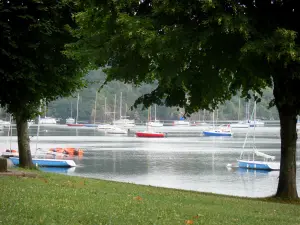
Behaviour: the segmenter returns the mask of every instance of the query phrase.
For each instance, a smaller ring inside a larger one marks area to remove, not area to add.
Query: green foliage
[[[246,1],[214,1],[148,0],[142,1],[135,0],[131,1],[120,1],[94,2],[90,5],[86,4],[83,11],[75,15],[79,28],[71,31],[75,36],[82,38],[78,42],[68,45],[68,55],[81,60],[86,65],[104,66],[108,63],[112,66],[106,69],[108,76],[106,81],[117,80],[138,85],[144,82],[158,81],[158,87],[149,94],[141,97],[137,100],[135,105],[142,103],[147,107],[154,103],[170,106],[184,107],[188,114],[203,109],[212,109],[228,100],[241,89],[244,97],[250,98],[250,92],[261,95],[264,88],[276,86],[283,92],[281,85],[287,80],[292,80],[289,93],[278,95],[276,102],[282,104],[287,104],[291,102],[299,108],[299,93],[295,88],[299,81],[297,66],[299,49],[297,32],[298,26],[295,19],[299,17],[299,12],[291,12],[297,8],[295,4],[284,1],[264,1],[260,2]],[[283,77],[284,72],[290,74]],[[267,8],[268,16],[264,15]]]
[[[74,60],[67,57],[60,52],[64,50],[64,45],[69,42],[76,41],[65,28],[66,24],[73,28],[74,24],[69,6],[59,1],[46,1],[32,0],[30,1],[0,1],[0,11],[1,15],[0,22],[1,37],[0,47],[1,51],[0,80],[1,85],[0,94],[0,102],[1,106],[6,107],[8,112],[18,116],[25,120],[35,117],[37,114],[41,99],[52,101],[59,97],[67,96],[85,85],[82,79],[84,71],[80,70],[78,66]]]
[[[91,179],[53,174],[38,173],[38,178],[26,177],[1,177],[0,213],[2,224],[20,224],[24,225],[41,224],[83,224],[87,225],[102,224],[142,224],[172,224],[176,225],[189,224],[213,224],[217,225],[232,224],[245,224],[249,225],[264,224],[292,225],[300,223],[298,203],[290,204],[279,202],[274,202],[270,199],[251,199],[217,195],[170,189]]]

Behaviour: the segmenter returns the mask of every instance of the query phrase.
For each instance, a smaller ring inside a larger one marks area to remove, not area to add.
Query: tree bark
[[[280,120],[281,132],[280,130],[281,138],[281,153],[280,168],[279,181],[276,195],[274,196],[277,197],[287,199],[297,199],[298,197],[296,185],[296,151],[297,133],[296,129],[297,117],[296,109],[295,111],[290,105],[284,105],[280,107],[277,106],[279,114]]]
[[[32,162],[32,160],[30,148],[30,142],[28,132],[28,126],[27,119],[24,119],[20,116],[16,116],[17,133],[18,137],[18,141],[19,161],[19,166],[25,168],[33,168],[34,166]]]
[[[5,158],[0,157],[0,172],[7,172],[7,159]]]

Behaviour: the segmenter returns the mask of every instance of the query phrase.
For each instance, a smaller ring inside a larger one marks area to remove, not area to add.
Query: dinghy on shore
[[[33,158],[32,160],[33,164],[37,165],[40,167],[63,167],[67,168],[72,167],[76,167],[76,163],[72,160],[48,159],[43,159]],[[9,158],[15,166],[18,166],[20,164],[19,159],[18,157],[11,157]]]

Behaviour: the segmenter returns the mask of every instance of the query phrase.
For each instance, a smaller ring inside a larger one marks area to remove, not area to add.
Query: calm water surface
[[[81,176],[149,185],[216,193],[241,196],[258,197],[271,195],[275,193],[277,186],[279,172],[275,171],[270,172],[246,170],[239,169],[235,170],[230,170],[225,167],[229,163],[234,163],[239,156],[245,138],[205,137],[170,137],[163,139],[147,139],[125,136],[104,136],[91,130],[87,131],[86,130],[77,132],[77,137],[69,137],[64,141],[55,141],[56,137],[40,140],[38,146],[43,149],[48,149],[51,147],[78,147],[85,148],[84,156],[81,158],[73,158],[79,167],[68,169],[64,169],[46,168],[47,171],[66,173],[70,175]],[[276,156],[276,161],[280,160],[280,140],[272,135],[268,138],[256,137],[256,147],[262,152]],[[46,128],[50,131],[51,135],[60,136],[64,135],[60,129],[50,128]],[[0,147],[4,149],[8,142],[1,138]],[[97,140],[89,141],[89,136],[97,136]],[[16,142],[12,141],[12,147],[17,147]],[[35,144],[32,140],[32,149],[35,149]],[[248,143],[249,147],[253,139],[250,138]],[[67,134],[75,131],[63,131]],[[297,181],[299,187],[300,181],[299,175]]]

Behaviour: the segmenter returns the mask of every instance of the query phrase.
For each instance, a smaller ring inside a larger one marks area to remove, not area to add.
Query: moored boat
[[[83,155],[84,152],[83,149],[77,148],[71,148],[68,147],[64,148],[53,148],[49,149],[49,152],[54,153],[61,153],[67,155]]]
[[[83,124],[67,124],[67,126],[76,127],[83,127],[85,125]]]
[[[231,132],[231,128],[229,124],[227,125],[222,125],[220,126],[216,129],[209,130],[207,131],[203,131],[203,134],[206,136],[231,136],[234,134]]]
[[[106,133],[111,134],[127,134],[127,130],[117,127],[113,127],[105,131]]]
[[[161,121],[155,120],[153,121],[147,122],[146,125],[150,127],[162,127],[163,125],[163,123],[159,122]]]
[[[246,160],[237,160],[239,168],[255,169],[258,170],[280,170],[280,163],[278,162],[259,161]]]
[[[40,167],[76,167],[76,163],[72,160],[54,159],[45,159],[33,158],[32,160],[33,164],[37,165]],[[19,164],[19,157],[10,157],[10,159],[14,165],[18,166]]]
[[[139,137],[155,138],[161,138],[165,137],[165,134],[160,132],[148,131],[144,131],[140,132],[136,132],[136,136]]]

